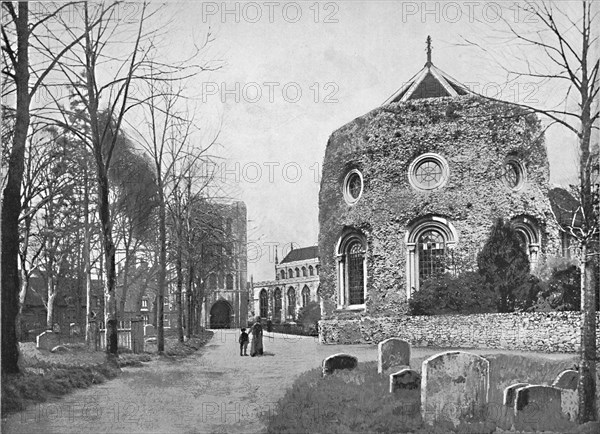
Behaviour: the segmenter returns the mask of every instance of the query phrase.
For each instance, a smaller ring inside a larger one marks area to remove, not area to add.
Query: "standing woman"
[[[251,329],[252,338],[250,355],[253,357],[257,355],[263,355],[263,344],[262,340],[263,336],[263,331],[261,323],[261,318],[257,316],[253,325]]]

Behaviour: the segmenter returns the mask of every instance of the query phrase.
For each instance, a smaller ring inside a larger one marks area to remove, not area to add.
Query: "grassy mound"
[[[393,433],[401,432],[436,433],[458,432],[465,433],[488,433],[511,428],[513,421],[513,412],[502,405],[503,389],[517,382],[527,382],[535,384],[550,384],[561,370],[572,368],[576,358],[560,361],[533,356],[494,354],[485,356],[490,362],[490,387],[489,404],[483,421],[464,421],[457,427],[446,421],[440,421],[434,427],[423,425],[420,412],[420,391],[407,390],[393,395],[389,394],[389,376],[377,374],[377,362],[360,363],[354,371],[339,371],[325,378],[321,378],[321,369],[317,368],[304,373],[294,383],[279,402],[273,413],[263,415],[269,433]],[[557,419],[557,432],[574,432],[576,425],[562,419]],[[410,365],[419,372],[424,358],[414,358]]]

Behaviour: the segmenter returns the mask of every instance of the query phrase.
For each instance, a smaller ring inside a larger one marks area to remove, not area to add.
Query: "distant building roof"
[[[318,246],[309,246],[311,247],[300,248],[291,250],[280,263],[280,264],[318,258],[319,256]]]
[[[431,39],[428,35],[427,42],[427,61],[424,67],[390,97],[385,101],[384,105],[391,103],[416,99],[465,95],[473,93],[468,88],[444,72],[434,66],[431,60]]]

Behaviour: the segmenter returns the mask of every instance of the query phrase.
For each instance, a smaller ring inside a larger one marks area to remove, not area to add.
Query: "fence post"
[[[143,352],[144,348],[144,341],[143,320],[139,319],[132,319],[131,322],[130,335],[132,350],[135,353],[139,353]]]

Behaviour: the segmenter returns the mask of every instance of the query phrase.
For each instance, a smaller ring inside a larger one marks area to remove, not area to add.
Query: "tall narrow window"
[[[294,277],[293,271],[294,270],[290,269],[288,271],[288,278],[290,278],[290,279]]]
[[[351,305],[364,303],[364,283],[363,262],[364,258],[362,250],[362,244],[358,241],[353,241],[347,251],[347,271],[349,303]]]
[[[313,265],[309,266],[309,275],[312,276],[314,275],[314,268],[311,266]]]
[[[432,277],[442,274],[445,270],[444,258],[445,254],[445,241],[443,236],[439,231],[432,229],[422,232],[418,239],[418,251],[419,257],[418,261],[419,275],[419,281],[420,283]]]
[[[280,273],[280,275],[281,279],[285,279],[286,277],[286,275],[285,270],[281,270]]]
[[[231,274],[227,274],[226,279],[226,289],[229,290],[233,290],[234,288],[234,279],[232,275]]]
[[[259,296],[259,305],[260,315],[262,318],[266,318],[268,314],[268,294],[266,290],[267,289],[262,289]]]
[[[310,301],[310,289],[305,285],[302,291],[302,306],[305,307]]]
[[[339,299],[342,306],[359,306],[364,307],[365,299],[365,259],[366,243],[363,235],[357,232],[351,232],[340,240],[338,247],[338,270],[340,290],[340,295]]]
[[[293,319],[295,319],[296,297],[295,291],[293,287],[289,287],[288,292],[288,315]]]
[[[307,271],[306,267],[302,267],[301,272],[302,270],[302,275],[303,277],[307,277]]]
[[[274,292],[274,319],[279,320],[281,319],[282,301],[281,294],[281,290],[277,287]]]
[[[299,268],[295,268],[295,273],[296,277],[300,277],[300,272]]]

